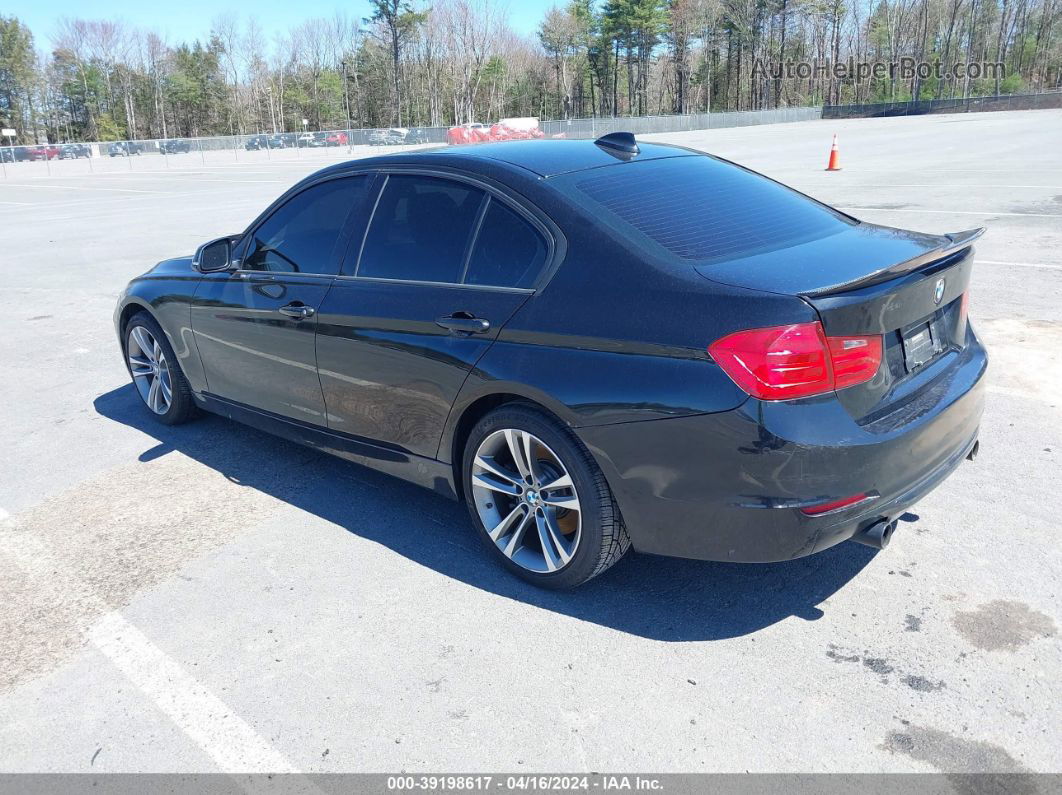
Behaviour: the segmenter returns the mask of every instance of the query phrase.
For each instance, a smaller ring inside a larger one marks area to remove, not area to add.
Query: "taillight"
[[[968,318],[969,297],[970,293],[968,289],[962,294],[960,303],[959,318],[959,328],[964,331]]]
[[[827,337],[834,373],[834,389],[841,389],[861,383],[871,379],[877,371],[882,358],[882,336],[845,337]]]
[[[813,322],[736,332],[712,343],[707,350],[737,385],[754,397],[764,400],[780,400],[811,396],[859,384],[872,379],[879,368],[882,356],[882,336],[826,336],[820,322]]]

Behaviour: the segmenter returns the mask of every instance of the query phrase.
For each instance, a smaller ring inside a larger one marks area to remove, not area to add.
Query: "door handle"
[[[297,319],[303,319],[311,317],[315,314],[314,308],[300,304],[293,303],[279,308],[278,311],[282,314]]]
[[[474,334],[484,333],[490,330],[490,323],[488,320],[471,316],[466,313],[454,313],[453,315],[440,317],[435,320],[436,325],[457,333]]]

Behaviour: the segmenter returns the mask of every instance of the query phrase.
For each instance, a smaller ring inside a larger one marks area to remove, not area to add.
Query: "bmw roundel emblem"
[[[936,283],[934,291],[934,300],[935,304],[940,304],[944,294],[945,288],[945,279],[941,278]]]

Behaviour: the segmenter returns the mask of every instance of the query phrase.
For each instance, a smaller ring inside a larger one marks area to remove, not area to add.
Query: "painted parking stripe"
[[[1018,189],[1029,189],[1062,190],[1061,186],[1043,185],[984,184],[922,184],[865,183],[836,184],[837,187],[866,188],[916,188],[953,189],[962,190],[974,188],[985,189],[1007,188]],[[816,183],[816,187],[831,185],[828,181]]]
[[[157,647],[144,635],[117,612],[111,612],[103,617],[89,632],[90,640],[125,676],[143,692],[178,726],[209,755],[224,773],[264,772],[285,773],[297,772],[289,762],[223,702]]]
[[[1022,213],[991,211],[934,210],[930,209],[900,208],[850,207],[843,207],[842,210],[854,212],[892,212],[955,215],[964,215],[1002,217],[1029,217],[1052,218],[1062,218],[1062,214]]]
[[[1003,266],[1011,266],[1043,269],[1056,270],[1062,270],[1062,265],[1057,264],[1037,263],[987,260],[986,259],[976,258],[976,262],[980,264]]]
[[[47,184],[3,183],[4,186],[13,187],[49,189],[76,190],[107,191],[137,193],[156,194],[167,193],[164,191],[108,187],[63,185]]]
[[[4,551],[26,574],[35,579],[46,589],[61,586],[63,599],[75,598],[103,617],[86,632],[88,640],[115,665],[118,670],[150,699],[226,773],[274,772],[281,773],[298,772],[292,764],[221,700],[148,639],[144,634],[108,605],[92,586],[52,553],[47,544],[33,533],[18,533],[17,543],[11,543],[4,537]]]

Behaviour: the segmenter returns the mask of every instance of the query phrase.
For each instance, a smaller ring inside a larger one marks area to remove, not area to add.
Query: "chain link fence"
[[[812,120],[821,118],[822,106],[783,108],[769,110],[610,118],[588,118],[539,122],[545,137],[562,137],[582,139],[592,139],[611,132],[624,131],[636,134],[670,133]]]
[[[448,143],[448,127],[403,128],[334,130],[105,142],[0,146],[0,170],[3,178],[39,175],[70,175],[148,171],[197,167],[222,167],[243,163],[304,160],[323,164],[414,146],[435,146]],[[715,129],[813,120],[1062,107],[1062,91],[1041,94],[874,104],[778,108],[768,110],[609,118],[584,118],[538,122],[542,138],[592,139],[614,131],[626,131],[641,135]]]
[[[333,162],[411,147],[446,145],[450,127],[414,127],[406,128],[329,130],[309,132],[262,133],[246,135],[10,146],[0,147],[0,164],[3,178],[36,175],[79,175],[162,170],[209,166],[220,167],[242,163],[285,161]],[[543,138],[591,139],[610,132],[625,131],[641,134],[689,131],[818,119],[822,114],[821,106],[757,111],[607,118],[587,118],[539,122],[539,128]]]
[[[822,108],[822,119],[835,119],[957,113],[1062,108],[1062,91],[1035,94],[994,96],[852,105],[826,106]]]

